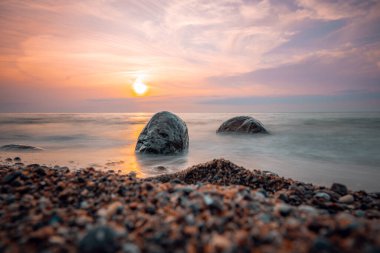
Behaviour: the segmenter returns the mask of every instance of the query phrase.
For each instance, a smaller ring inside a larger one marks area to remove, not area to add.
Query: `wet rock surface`
[[[226,121],[222,124],[216,132],[219,133],[243,133],[247,134],[264,133],[268,133],[268,131],[266,130],[261,122],[249,116],[237,116]]]
[[[328,188],[282,178],[275,174],[257,170],[249,171],[228,161],[220,159],[192,167],[179,173],[145,179],[138,179],[133,172],[127,175],[112,171],[99,171],[91,168],[76,171],[63,167],[48,167],[35,164],[26,166],[0,164],[0,252],[207,252],[378,252],[380,248],[380,193],[355,192],[348,190],[345,196],[336,195]],[[339,202],[339,198],[350,195],[349,204]]]
[[[140,134],[137,142],[135,150],[137,153],[150,154],[173,154],[180,153],[187,150],[189,145],[189,141],[188,130],[186,125],[184,121],[174,114],[169,112],[164,111],[155,114],[148,123]]]

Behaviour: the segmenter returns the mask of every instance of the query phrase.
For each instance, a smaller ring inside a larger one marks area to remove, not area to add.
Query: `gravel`
[[[144,179],[136,178],[135,173],[123,174],[113,171],[101,171],[91,168],[75,171],[65,167],[48,167],[35,164],[26,166],[11,164],[0,165],[0,252],[204,252],[380,252],[380,194],[361,191],[351,191],[339,186],[330,188],[300,182],[257,170],[250,171],[222,159],[192,167],[182,172]]]

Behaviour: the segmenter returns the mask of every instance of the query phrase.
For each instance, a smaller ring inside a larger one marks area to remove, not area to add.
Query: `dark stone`
[[[331,190],[341,195],[342,196],[347,195],[348,193],[347,187],[345,185],[337,183],[333,183],[331,187]]]
[[[288,198],[285,194],[281,193],[278,197],[278,199],[283,200],[281,201],[287,202],[288,200]]]
[[[127,190],[127,188],[123,186],[120,186],[118,189],[117,193],[122,196],[126,196]]]
[[[11,183],[23,174],[19,172],[11,172],[13,173],[8,174],[3,178],[2,183],[7,184]]]
[[[125,226],[126,229],[130,232],[134,231],[135,230],[135,226],[133,222],[131,221],[126,221]]]
[[[217,131],[217,133],[245,133],[249,134],[260,133],[268,133],[268,132],[264,127],[261,122],[251,117],[247,116],[239,116],[230,119],[226,121],[221,125]]]
[[[184,184],[184,182],[179,179],[176,178],[172,180],[171,179],[170,183],[175,184]]]
[[[77,182],[81,184],[81,183],[85,183],[86,181],[84,178],[80,177],[78,177],[77,180]]]
[[[21,158],[19,157],[15,157],[14,160],[16,162],[21,162]]]
[[[294,205],[299,205],[303,202],[302,201],[297,195],[290,195],[288,198],[287,203]]]
[[[150,191],[154,189],[154,187],[151,183],[147,182],[149,183],[146,183],[143,185],[147,191]]]
[[[145,210],[146,213],[153,215],[156,213],[155,207],[151,205],[150,205],[146,207]]]
[[[164,111],[155,114],[148,123],[140,134],[137,142],[135,150],[137,153],[158,154],[175,154],[180,153],[188,149],[189,143],[188,129],[184,121],[174,114],[166,111]]]
[[[154,168],[157,170],[162,171],[168,170],[165,168],[167,167],[162,166],[158,166]]]
[[[337,252],[332,245],[328,240],[322,237],[317,237],[319,238],[316,238],[310,250],[310,253],[324,253]]]
[[[59,215],[55,214],[53,215],[52,216],[49,221],[49,224],[52,225],[54,224],[63,222],[63,220]]]
[[[116,252],[117,248],[116,237],[115,232],[111,228],[104,226],[98,227],[91,230],[83,237],[79,244],[79,252],[84,253],[109,253]]]
[[[40,176],[41,177],[45,176],[46,174],[45,170],[43,168],[39,167],[37,168],[36,168],[34,172]]]

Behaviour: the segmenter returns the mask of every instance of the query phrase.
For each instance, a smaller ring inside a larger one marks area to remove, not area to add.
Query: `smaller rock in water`
[[[348,192],[347,187],[345,185],[337,183],[333,183],[331,187],[331,190],[341,195],[342,196],[347,194]]]
[[[110,228],[105,226],[101,226],[103,227],[98,227],[91,230],[86,234],[80,242],[79,245],[80,252],[85,253],[109,253],[116,252],[117,249],[116,238],[115,232]]]
[[[16,162],[21,162],[21,158],[19,157],[15,157],[13,160]]]
[[[339,202],[341,203],[350,204],[354,202],[354,197],[352,195],[348,194],[349,195],[341,196],[343,197],[339,198]]]
[[[248,134],[263,133],[268,133],[268,132],[264,127],[261,122],[251,117],[247,116],[239,116],[230,119],[226,121],[221,125],[217,131],[217,133],[244,133]]]
[[[156,166],[155,169],[159,171],[165,171],[168,169],[166,167],[162,166]]]
[[[7,151],[42,151],[43,149],[41,148],[27,145],[13,144],[8,144],[10,145],[5,145],[0,147],[0,150]]]

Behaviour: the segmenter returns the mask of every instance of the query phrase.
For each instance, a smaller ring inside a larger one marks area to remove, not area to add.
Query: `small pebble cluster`
[[[74,171],[64,167],[47,167],[36,164],[24,165],[18,159],[14,164],[0,165],[0,252],[91,252],[95,253],[120,252],[130,253],[149,252],[230,252],[380,252],[380,193],[351,192],[343,184],[334,184],[329,188],[311,185],[284,178],[267,171],[250,171],[222,159],[192,167],[179,173],[144,179],[138,179],[133,172],[127,175],[112,171],[99,171],[92,168]]]

